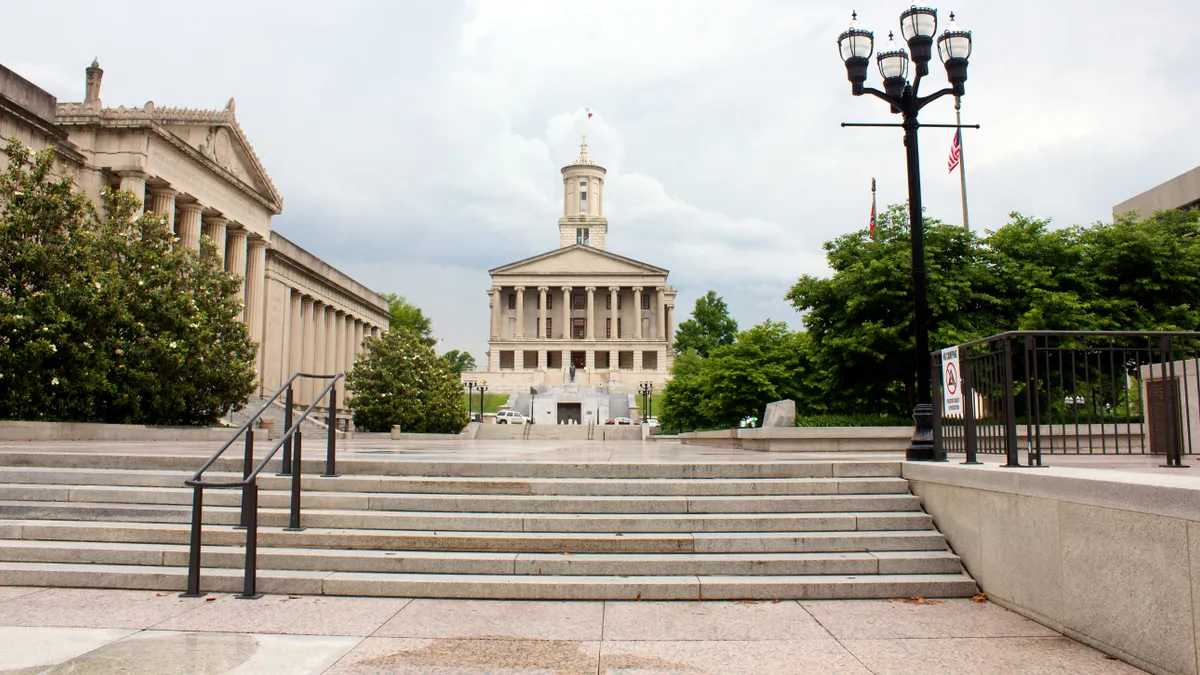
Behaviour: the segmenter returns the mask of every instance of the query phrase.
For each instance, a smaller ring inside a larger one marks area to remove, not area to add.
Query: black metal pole
[[[289,386],[286,392],[285,405],[284,434],[286,434],[291,428],[293,423],[293,406],[294,400],[293,387]],[[291,470],[292,457],[291,455],[292,441],[289,437],[282,448],[282,467],[279,475],[291,475]]]
[[[250,515],[246,530],[244,582],[243,593],[235,597],[239,599],[256,599],[262,596],[256,593],[257,551],[257,541],[258,519],[257,515],[258,497],[257,481],[253,481],[244,488],[244,494],[249,495]]]
[[[981,464],[977,460],[977,452],[978,440],[976,420],[976,413],[974,403],[974,384],[973,363],[965,358],[965,354],[960,351],[960,359],[961,389],[963,393],[963,413],[964,417],[963,430],[963,439],[966,456],[964,464],[972,465]]]
[[[933,440],[931,390],[931,379],[923,366],[924,361],[929,355],[929,315],[927,299],[924,237],[918,144],[918,131],[917,112],[915,109],[904,113],[904,122],[908,180],[914,311],[915,347],[914,370],[917,390],[916,403],[912,416],[915,423],[915,429],[906,453],[906,461],[932,461],[936,459]]]
[[[300,512],[302,465],[302,435],[298,429],[294,436],[294,451],[291,493],[289,525],[284,531],[300,531],[304,529],[300,525]]]
[[[1006,336],[1003,340],[1004,373],[1005,423],[1006,429],[1005,434],[1006,446],[1005,450],[1006,458],[1005,468],[1016,468],[1020,467],[1017,435],[1014,384],[1014,376],[1011,339]]]
[[[253,429],[249,427],[246,431],[243,470],[243,480],[247,478],[253,469]],[[241,512],[238,528],[246,528],[248,521],[248,511],[247,492],[243,486]]]
[[[192,524],[190,538],[187,589],[179,597],[201,597],[205,594],[200,592],[201,548],[202,522],[203,488],[199,486],[194,486],[193,491]]]
[[[322,477],[337,477],[336,468],[336,405],[337,401],[336,396],[336,378],[329,392],[330,425],[328,429],[326,469]]]

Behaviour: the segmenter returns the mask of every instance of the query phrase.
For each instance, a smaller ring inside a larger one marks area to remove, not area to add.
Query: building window
[[[540,338],[545,336],[542,332],[542,322],[541,318],[537,318],[537,337]]]
[[[589,228],[577,228],[577,244],[581,244],[586,246],[589,245]]]
[[[572,339],[584,339],[586,334],[586,320],[583,318],[574,318],[572,321]]]
[[[612,338],[612,318],[606,318],[606,338]]]
[[[546,295],[546,308],[549,310],[553,309],[553,295]]]
[[[579,213],[587,213],[587,181],[580,181],[579,204]]]
[[[516,294],[514,293],[508,296],[508,309],[512,310],[516,310]]]
[[[622,333],[622,319],[618,316],[617,323],[617,336],[619,339]]]
[[[642,310],[650,310],[650,296],[647,294],[642,296]]]
[[[572,309],[586,309],[586,299],[584,294],[572,294]]]
[[[548,317],[546,320],[546,331],[544,335],[545,338],[553,338],[552,329],[552,318]]]
[[[538,363],[539,351],[524,351],[523,356],[523,367],[527,370],[536,370],[538,367]]]

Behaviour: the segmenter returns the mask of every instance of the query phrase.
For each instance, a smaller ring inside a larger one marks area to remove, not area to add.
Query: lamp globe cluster
[[[901,34],[907,49],[895,40],[894,33],[889,32],[888,41],[876,57],[877,65],[884,82],[884,90],[889,96],[900,97],[909,85],[908,79],[910,63],[915,65],[916,80],[928,74],[928,64],[931,59],[938,25],[936,9],[914,5],[900,15]],[[863,95],[870,58],[874,50],[874,33],[860,27],[856,12],[852,12],[851,26],[838,37],[839,52],[845,64],[854,95]],[[961,30],[951,12],[949,24],[936,41],[939,56],[946,70],[954,95],[961,96],[965,93],[968,61],[971,53],[971,32]]]

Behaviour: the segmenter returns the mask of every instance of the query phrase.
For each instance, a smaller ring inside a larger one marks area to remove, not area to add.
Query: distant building
[[[56,149],[55,171],[73,178],[78,189],[98,202],[102,186],[131,190],[149,211],[167,218],[182,245],[198,251],[202,235],[212,240],[228,271],[244,278],[244,320],[259,348],[256,366],[260,393],[271,394],[295,371],[330,373],[348,370],[360,351],[364,336],[378,334],[389,325],[389,308],[387,300],[271,230],[271,218],[281,212],[283,201],[236,120],[233,98],[221,111],[159,107],[151,101],[140,107],[103,107],[99,96],[103,71],[95,61],[86,70],[85,100],[80,103],[58,103],[55,97],[0,65],[0,143],[14,137],[35,150]],[[308,398],[313,391],[305,385],[300,397]]]
[[[464,374],[465,379],[485,379],[492,391],[527,391],[531,386],[568,384],[574,365],[575,383],[585,386],[618,385],[616,389],[636,387],[640,381],[652,381],[660,387],[667,378],[674,358],[673,339],[675,291],[667,283],[668,270],[606,251],[608,223],[603,211],[605,169],[589,159],[585,136],[578,158],[561,170],[564,190],[563,215],[558,221],[559,248],[489,270],[492,280],[489,350],[484,371]]]
[[[1143,217],[1147,217],[1160,210],[1177,209],[1191,209],[1200,208],[1200,167],[1197,167],[1113,207],[1114,218],[1133,212]]]

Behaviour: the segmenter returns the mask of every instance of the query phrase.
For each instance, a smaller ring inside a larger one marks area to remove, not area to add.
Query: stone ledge
[[[912,427],[769,427],[746,429],[732,429],[679,433],[678,438],[683,445],[698,445],[770,452],[795,451],[828,452],[904,452],[912,435]]]
[[[1,421],[0,426],[0,441],[227,441],[237,429],[231,427],[164,427],[92,423]],[[255,430],[256,440],[266,441],[265,430]]]

